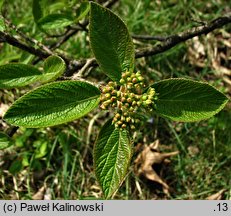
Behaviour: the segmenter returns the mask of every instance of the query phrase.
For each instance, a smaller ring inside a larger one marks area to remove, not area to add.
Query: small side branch
[[[194,37],[209,33],[216,29],[223,27],[223,26],[228,24],[231,23],[231,16],[223,16],[225,17],[220,17],[216,19],[205,25],[198,27],[192,29],[182,33],[170,36],[168,36],[166,41],[163,44],[155,46],[151,48],[146,48],[142,50],[136,52],[136,58],[151,56],[164,52],[170,49],[180,43],[188,40],[193,38]]]
[[[150,48],[146,48],[136,51],[135,56],[137,58],[152,56],[157,54],[162,53],[168,50],[182,42],[184,42],[194,37],[209,33],[213,31],[226,25],[231,23],[231,16],[224,16],[216,19],[202,26],[191,29],[185,32],[170,36],[164,37],[162,39],[163,43]],[[16,38],[4,32],[0,32],[0,41],[5,42],[13,46],[17,47],[30,53],[40,58],[47,58],[50,54],[41,49],[37,49],[31,46],[25,44],[20,41]],[[90,67],[98,65],[95,59],[92,59],[89,64],[89,59],[85,59],[79,60],[68,59],[63,56],[61,56],[65,61],[67,65],[67,69],[65,73],[65,76],[69,77],[80,70],[88,62],[87,66]],[[62,43],[69,39],[65,38]],[[161,39],[158,35],[159,39]]]
[[[47,58],[50,54],[38,48],[39,49],[34,48],[33,46],[29,46],[29,45],[23,43],[13,36],[12,36],[7,33],[0,31],[0,40],[20,49],[32,54],[41,58]]]

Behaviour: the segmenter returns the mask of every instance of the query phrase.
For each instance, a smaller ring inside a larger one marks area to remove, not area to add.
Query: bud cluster
[[[109,109],[110,106],[116,109],[115,116],[114,114],[113,122],[116,127],[125,128],[129,125],[131,129],[135,129],[135,125],[141,121],[135,115],[141,107],[151,109],[154,104],[154,98],[155,92],[154,88],[149,88],[147,92],[142,93],[143,88],[145,87],[144,83],[144,79],[139,72],[133,73],[127,71],[123,73],[121,78],[119,82],[120,85],[118,87],[116,82],[110,82],[105,86],[101,88],[102,95],[101,96],[101,109]]]

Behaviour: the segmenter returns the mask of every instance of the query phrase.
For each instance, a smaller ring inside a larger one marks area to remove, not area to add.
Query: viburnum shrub
[[[0,88],[10,89],[23,86],[37,82],[40,86],[17,99],[8,110],[4,117],[5,121],[13,125],[31,128],[48,127],[68,122],[84,116],[99,105],[102,110],[108,110],[114,113],[112,118],[106,122],[99,133],[94,145],[94,166],[95,174],[106,198],[111,198],[121,185],[127,173],[133,150],[132,133],[139,128],[144,113],[155,113],[175,121],[191,122],[209,118],[223,109],[228,100],[226,96],[207,83],[200,82],[187,79],[168,79],[148,85],[148,81],[142,76],[142,71],[134,70],[135,54],[132,39],[123,21],[111,11],[93,2],[88,3],[84,2],[84,15],[90,10],[90,17],[89,32],[91,49],[101,69],[111,80],[106,85],[96,86],[85,81],[72,80],[62,81],[54,81],[65,72],[65,63],[59,56],[50,56],[45,60],[42,72],[33,66],[18,63],[0,66]],[[41,14],[34,14],[36,23],[43,29],[48,29],[51,20],[58,16],[40,17]],[[6,139],[5,135],[1,134],[1,139]],[[54,21],[51,27],[56,26]]]

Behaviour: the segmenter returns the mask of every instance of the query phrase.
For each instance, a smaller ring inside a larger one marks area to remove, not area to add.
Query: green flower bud
[[[112,92],[110,91],[114,90],[114,88],[110,86],[107,86],[106,88],[107,92]]]
[[[135,99],[138,101],[139,101],[141,96],[139,95],[135,95]]]
[[[122,124],[122,126],[121,126],[123,129],[126,128],[126,124]]]
[[[130,107],[129,110],[131,112],[133,112],[135,110],[134,107]]]
[[[103,104],[101,104],[100,107],[101,109],[106,110],[106,106]]]
[[[122,109],[122,104],[119,100],[118,102],[118,108],[121,109]]]
[[[138,83],[133,86],[137,89],[140,89],[141,87],[142,86]]]
[[[119,84],[123,84],[122,85],[126,83],[126,82],[122,77],[122,80],[121,78],[119,82],[121,83]]]
[[[101,95],[100,100],[101,102],[105,101],[106,97],[105,99],[105,95]]]
[[[124,98],[123,96],[121,99],[122,102],[125,102],[126,100],[125,96]]]
[[[135,78],[133,78],[132,81],[133,83],[137,83],[138,80]]]
[[[123,115],[125,116],[125,117],[129,115],[126,111]]]
[[[149,95],[148,98],[149,100],[153,100],[153,96],[151,95]]]
[[[127,85],[127,89],[131,90],[133,86],[132,83],[128,83]]]
[[[114,96],[113,97],[112,96],[110,100],[112,101],[110,102],[115,102],[116,101],[116,97]]]
[[[121,116],[121,121],[125,121],[125,117],[123,116]]]
[[[114,123],[118,121],[116,120],[118,120],[115,116],[112,121]]]
[[[113,95],[117,95],[117,90],[114,90],[110,93]]]
[[[145,94],[144,94],[141,99],[143,100],[141,101],[146,101],[148,98],[149,97]]]
[[[121,93],[125,91],[126,89],[124,85],[120,87],[120,89]]]
[[[128,107],[131,105],[129,103],[125,103],[125,107],[129,108]]]
[[[130,98],[134,98],[135,96],[135,94],[133,92],[129,94],[129,96]]]
[[[126,120],[127,123],[131,122],[131,117],[127,117]]]
[[[137,77],[140,82],[141,82],[145,79],[141,76],[139,76]]]
[[[136,100],[135,102],[134,100],[132,103],[132,106],[136,106],[137,104]]]
[[[131,72],[128,71],[125,73],[127,77],[130,77],[131,76]]]
[[[111,105],[111,100],[108,100],[102,103],[107,107],[110,103]]]
[[[115,85],[115,83],[111,81],[108,83],[109,86],[114,87]]]
[[[148,99],[147,100],[143,102],[144,107],[145,106],[149,106],[148,105],[152,104],[152,101]]]
[[[127,102],[130,103],[132,103],[132,99],[131,98],[127,98]]]
[[[135,75],[136,75],[136,77],[142,76],[141,75],[140,71],[139,70]]]
[[[124,123],[122,121],[118,121],[117,124],[120,125]]]
[[[122,78],[126,78],[127,77],[126,73],[123,73],[122,76]]]
[[[131,82],[132,81],[131,77],[128,77],[127,80],[127,82]]]
[[[112,94],[108,93],[106,95],[105,93],[105,98],[108,99],[112,96],[110,95]]]
[[[137,101],[137,106],[140,107],[142,103],[140,102],[142,101]]]
[[[108,92],[107,88],[105,87],[102,88],[102,93],[104,93],[104,94]]]
[[[121,116],[119,113],[116,113],[115,118],[119,119]]]
[[[149,95],[149,96],[153,97],[155,94],[155,90],[154,89],[150,89],[148,93]]]
[[[135,123],[137,124],[141,122],[140,121],[139,119],[135,119]]]
[[[146,104],[150,105],[151,103],[152,105],[152,102],[149,98],[147,101],[146,99]]]
[[[119,91],[117,91],[117,97],[120,97],[121,96],[121,92]]]
[[[132,125],[129,127],[133,130],[136,128],[134,127],[136,126]]]

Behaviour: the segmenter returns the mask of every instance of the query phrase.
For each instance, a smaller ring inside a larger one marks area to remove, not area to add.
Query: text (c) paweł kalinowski
[[[38,204],[34,204],[20,203],[20,210],[21,212],[26,211],[34,212],[47,211],[82,211],[86,212],[91,211],[103,211],[103,203],[85,204],[81,204],[59,203],[54,203]]]

